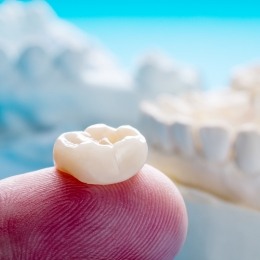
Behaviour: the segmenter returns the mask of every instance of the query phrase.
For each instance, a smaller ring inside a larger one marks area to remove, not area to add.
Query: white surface
[[[188,235],[187,240],[181,252],[176,258],[176,260],[186,260],[190,259],[203,260],[229,260],[233,259],[240,260],[259,260],[260,252],[259,242],[260,240],[260,212],[237,206],[218,199],[206,193],[187,188],[181,186],[180,189],[185,201],[188,210],[189,224]]]

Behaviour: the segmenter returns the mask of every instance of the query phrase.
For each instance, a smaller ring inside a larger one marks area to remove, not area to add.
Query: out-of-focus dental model
[[[42,1],[25,3],[17,1],[7,1],[0,6],[0,142],[4,148],[0,150],[0,158],[15,158],[16,162],[27,162],[26,165],[34,163],[33,167],[12,170],[14,166],[11,159],[6,168],[12,173],[27,171],[46,166],[52,163],[51,155],[47,159],[42,154],[51,154],[52,143],[59,133],[82,128],[86,125],[97,123],[103,123],[115,126],[126,124],[137,126],[140,117],[139,102],[143,97],[162,91],[166,91],[171,93],[180,88],[184,91],[197,83],[197,74],[188,69],[165,65],[162,57],[152,58],[152,74],[142,66],[138,69],[136,77],[125,71],[117,62],[113,55],[96,40],[82,32],[71,24],[57,17],[48,5]],[[158,74],[156,85],[149,85],[149,77],[153,77]],[[189,84],[184,80],[188,78]],[[5,166],[5,161],[0,163]]]
[[[252,104],[250,95],[246,92],[229,90],[221,92],[188,94],[177,97],[166,95],[158,97],[155,102],[144,101],[141,105],[143,117],[143,130],[150,144],[153,148],[150,154],[150,162],[163,170],[170,176],[184,184],[210,192],[228,200],[255,208],[260,209],[260,178],[260,163],[259,159],[260,143],[259,117]]]
[[[14,117],[20,121],[19,130],[21,134],[29,128],[36,128],[41,129],[63,127],[70,121],[71,127],[81,124],[85,125],[87,121],[101,120],[105,121],[104,111],[108,109],[108,104],[112,101],[117,104],[112,107],[113,112],[110,116],[111,121],[116,121],[122,120],[122,115],[117,110],[120,106],[125,109],[133,108],[131,102],[136,102],[132,88],[132,79],[124,70],[120,68],[113,56],[95,40],[80,31],[74,26],[58,18],[45,2],[22,3],[17,1],[3,3],[0,7],[0,69],[1,103],[3,107],[0,118],[2,127],[8,128],[7,132],[10,136],[16,127]],[[117,93],[117,89],[121,90],[119,97],[129,97],[123,102],[117,97],[113,98],[113,94]],[[112,91],[106,98],[101,96],[100,90],[105,88],[104,93],[108,89]],[[129,117],[132,121],[136,119],[131,116],[134,112]]]
[[[200,75],[197,70],[193,68],[186,65],[181,65],[176,62],[174,63],[171,59],[161,52],[155,51],[143,56],[140,61],[137,70],[135,78],[137,90],[146,97],[155,97],[159,94],[162,93],[179,94],[185,91],[191,91],[200,90],[202,85],[202,81]]]
[[[160,92],[178,92],[196,88],[200,85],[198,73],[191,69],[174,65],[163,55],[155,54],[146,57],[134,76],[122,69],[110,53],[94,39],[82,32],[71,24],[57,17],[45,2],[40,2],[23,3],[14,1],[5,3],[0,6],[0,99],[0,103],[3,107],[0,117],[2,128],[9,128],[7,132],[10,136],[17,127],[13,122],[19,122],[19,133],[27,132],[30,128],[44,129],[48,128],[65,127],[70,121],[70,128],[75,129],[88,124],[102,122],[112,125],[125,124],[137,125],[139,114],[138,105],[139,99],[145,96],[152,96]]]
[[[231,77],[231,84],[232,88],[240,90],[243,90],[251,92],[253,94],[259,94],[260,92],[260,63],[250,63],[252,64],[245,65],[241,65],[234,68]]]
[[[189,213],[189,236],[180,259],[196,258],[205,260],[210,259],[242,259],[246,258],[257,259],[260,252],[258,244],[253,242],[259,240],[260,192],[260,163],[259,159],[260,147],[260,88],[259,65],[252,65],[238,68],[233,72],[231,84],[231,88],[223,91],[205,92],[196,92],[177,96],[165,95],[159,96],[153,101],[143,101],[141,105],[143,132],[147,139],[150,149],[148,162],[167,173],[168,176],[179,182]]]
[[[231,87],[236,90],[242,90],[248,92],[251,97],[252,103],[255,109],[258,113],[260,116],[260,62],[256,62],[254,63],[250,63],[246,65],[241,65],[234,68],[232,72],[231,79]]]

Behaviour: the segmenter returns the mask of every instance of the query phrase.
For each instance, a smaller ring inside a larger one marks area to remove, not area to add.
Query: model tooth
[[[174,144],[172,138],[172,125],[168,123],[161,121],[160,118],[152,116],[153,115],[146,114],[146,121],[147,123],[145,132],[150,144],[153,146],[163,150],[167,152],[173,151],[174,149]]]
[[[135,129],[129,126],[122,126],[116,129],[99,123],[88,128],[83,132],[70,132],[62,134],[56,141],[54,145],[54,150],[53,154],[56,167],[61,171],[69,173],[82,182],[90,184],[111,184],[124,181],[135,175],[143,166],[147,157],[148,150],[145,138]]]
[[[74,50],[69,49],[65,49],[57,56],[55,62],[58,67],[62,72],[63,70],[64,75],[74,76],[78,75],[79,71],[80,73],[84,67],[84,58],[86,55],[85,51],[80,49]]]
[[[36,45],[34,46],[30,46],[26,48],[20,56],[17,63],[17,67],[20,72],[27,77],[32,78],[37,78],[41,77],[47,73],[50,64],[48,55],[42,47]]]
[[[153,137],[152,144],[166,152],[171,152],[174,150],[175,146],[173,141],[172,130],[172,120],[166,115],[160,115],[160,114],[152,118],[153,122],[152,121],[153,131]]]
[[[155,119],[156,116],[158,111],[156,110],[158,110],[155,105],[147,101],[143,101],[140,106],[141,114],[141,119],[143,131],[146,138],[149,143],[150,144],[154,145],[156,144],[155,140],[157,140],[157,134],[155,130],[156,128],[157,123]]]
[[[191,122],[183,120],[184,121],[177,121],[173,124],[172,128],[173,138],[176,145],[176,146],[180,152],[182,154],[186,156],[191,156],[193,155],[195,151],[194,144],[192,129],[192,125]]]
[[[150,144],[165,151],[173,151],[174,147],[172,140],[171,126],[172,118],[168,111],[164,111],[165,108],[160,105],[152,103],[153,102],[143,101],[141,104],[141,109],[143,116],[143,123],[145,129],[144,131],[147,137]]]
[[[229,131],[227,127],[219,125],[207,125],[209,126],[204,126],[199,129],[199,135],[201,143],[201,147],[203,154],[207,160],[214,162],[221,162],[225,161],[228,157],[230,150],[231,143],[231,139]]]
[[[157,121],[157,133],[158,145],[162,150],[166,152],[170,152],[174,151],[175,145],[173,141],[172,129],[172,125],[171,123],[161,122],[162,121]]]
[[[151,115],[150,116],[149,120],[149,125],[148,125],[147,126],[147,130],[149,137],[149,143],[153,146],[159,148],[157,147],[161,147],[160,133],[161,131],[161,124],[158,120],[158,119]],[[149,126],[149,128],[148,127]]]
[[[257,130],[250,127],[251,128],[243,129],[238,133],[235,143],[235,152],[236,160],[237,164],[241,170],[247,173],[251,174],[260,173],[260,140],[260,134]]]

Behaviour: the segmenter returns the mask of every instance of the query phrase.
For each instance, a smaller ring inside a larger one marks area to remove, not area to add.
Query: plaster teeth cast
[[[231,142],[230,137],[229,131],[225,127],[218,125],[208,125],[200,128],[199,134],[200,138],[202,151],[206,159],[213,162],[222,162],[226,160],[230,151]]]
[[[170,93],[174,94],[179,93],[183,93],[184,90],[197,90],[201,85],[201,78],[199,74],[195,69],[185,65],[181,65],[175,62],[169,57],[162,53],[157,52],[153,52],[145,55],[140,61],[137,71],[135,79],[135,83],[138,88],[147,96],[154,97],[161,93]]]
[[[148,149],[146,141],[143,135],[133,127],[129,126],[122,126],[116,129],[102,124],[98,124],[86,128],[85,131],[73,132],[67,132],[58,137],[54,145],[54,149],[53,154],[56,167],[61,171],[69,173],[82,182],[90,184],[99,184],[103,185],[116,183],[124,181],[135,175],[143,166],[147,158]]]
[[[160,147],[162,146],[161,141],[162,143],[164,138],[165,140],[165,134],[163,137],[162,134],[163,130],[164,126],[163,126],[161,121],[166,119],[162,115],[161,117],[161,112],[159,108],[150,102],[143,101],[141,104],[142,119],[143,125],[143,129],[145,133],[147,139],[150,144],[156,147]]]
[[[157,126],[158,134],[157,138],[159,141],[159,146],[162,150],[166,152],[170,152],[174,151],[175,146],[173,141],[172,134],[172,124],[166,123],[161,122],[157,121],[158,122]]]
[[[191,156],[195,154],[195,150],[193,137],[192,128],[192,122],[189,122],[188,120],[185,120],[181,121],[177,121],[173,124],[172,128],[173,136],[175,143],[180,153],[186,156]]]
[[[22,75],[30,79],[39,79],[47,74],[50,67],[50,59],[49,55],[46,50],[39,45],[30,45],[32,46],[27,46],[21,53],[16,65],[21,74]]]
[[[251,174],[260,173],[260,162],[259,158],[260,150],[260,134],[257,130],[252,128],[247,128],[249,129],[243,129],[238,133],[237,138],[235,144],[235,151],[236,161],[241,170],[247,173]]]

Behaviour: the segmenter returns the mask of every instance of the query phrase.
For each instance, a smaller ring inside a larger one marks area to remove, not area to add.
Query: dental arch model
[[[161,170],[174,179],[185,185],[203,190],[232,202],[260,210],[259,191],[259,182],[260,164],[259,157],[260,145],[259,118],[251,104],[251,96],[244,92],[231,90],[222,92],[189,94],[178,97],[166,95],[158,97],[155,102],[146,101],[142,102],[141,107],[143,118],[143,132],[151,146],[148,162]]]
[[[58,137],[54,145],[54,151],[53,153],[56,166],[59,170],[69,173],[82,182],[90,184],[110,184],[125,181],[137,173],[143,166],[147,158],[148,149],[146,141],[139,131],[130,126],[122,126],[116,129],[103,124],[96,124],[85,129],[85,131],[77,132],[71,132],[65,133]]]

